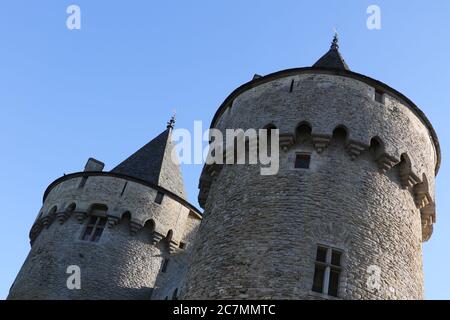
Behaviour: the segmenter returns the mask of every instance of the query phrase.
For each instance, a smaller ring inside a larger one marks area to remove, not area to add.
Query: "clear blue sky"
[[[411,98],[426,114],[434,126],[440,139],[443,155],[443,162],[437,181],[437,222],[432,239],[423,245],[426,298],[450,298],[450,279],[447,275],[450,262],[450,197],[445,197],[450,183],[449,162],[446,155],[449,148],[450,67],[448,55],[450,51],[450,2],[446,0],[420,1],[355,1],[222,0],[134,1],[42,1],[5,0],[0,3],[0,188],[1,212],[0,235],[0,298],[5,297],[29,250],[28,232],[41,205],[44,189],[55,179],[66,173],[81,171],[88,157],[94,157],[105,162],[107,171],[164,129],[173,108],[177,109],[177,126],[192,129],[194,120],[201,120],[208,126],[217,107],[234,88],[250,80],[254,73],[265,74],[292,67],[311,66],[328,48],[334,26],[339,30],[341,42],[341,51],[352,70],[383,81]],[[185,181],[190,201],[197,205],[197,185],[201,165],[183,166]],[[366,26],[366,9],[371,3],[381,7],[382,30],[368,30]],[[66,25],[66,7],[74,3],[81,7],[81,30],[67,30]]]

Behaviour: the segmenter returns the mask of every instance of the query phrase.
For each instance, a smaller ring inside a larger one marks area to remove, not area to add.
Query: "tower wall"
[[[167,283],[176,287],[181,280],[178,275],[186,268],[185,264],[177,263],[178,260],[184,261],[189,245],[184,249],[179,248],[180,243],[190,241],[190,234],[200,222],[200,216],[185,202],[161,188],[144,184],[120,175],[107,173],[78,173],[61,178],[50,186],[46,193],[44,203],[30,233],[32,248],[10,291],[8,299],[149,299],[161,289],[173,290],[174,288],[160,288],[155,286],[156,278],[171,279]],[[107,224],[98,243],[80,239],[92,212],[91,207],[96,204],[107,205]],[[69,265],[78,265],[81,270],[81,290],[69,290],[65,284],[69,275],[66,271]],[[161,204],[155,203],[157,191],[165,193]],[[162,272],[163,259],[170,259],[166,271]],[[88,178],[82,183],[83,177]]]
[[[280,169],[277,175],[261,177],[258,165],[242,165],[205,166],[201,177],[199,200],[205,209],[203,222],[199,230],[182,297],[192,299],[248,298],[252,299],[277,298],[331,298],[311,291],[313,280],[317,245],[326,245],[343,251],[342,272],[340,276],[338,297],[346,299],[419,299],[423,297],[423,283],[421,242],[430,237],[435,219],[434,192],[434,179],[438,156],[430,130],[422,115],[396,92],[373,80],[369,83],[356,77],[336,75],[331,72],[309,69],[295,74],[270,76],[258,79],[233,94],[215,116],[212,126],[223,131],[228,128],[265,128],[269,123],[280,129]],[[296,152],[311,153],[310,169],[294,169]],[[375,289],[367,284],[371,265],[380,268],[380,287]],[[295,132],[300,123],[311,127],[311,134],[305,140]],[[384,103],[375,102],[375,88],[384,90]],[[346,139],[333,136],[335,128],[343,128],[347,133]]]

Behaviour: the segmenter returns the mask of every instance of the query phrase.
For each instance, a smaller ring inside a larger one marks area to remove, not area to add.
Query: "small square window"
[[[300,169],[309,169],[310,163],[310,154],[298,154],[296,155],[295,164],[295,168]]]
[[[155,203],[160,204],[162,203],[164,197],[164,193],[159,191],[158,192],[155,198]]]
[[[179,243],[179,248],[181,249],[185,249],[186,247],[186,243],[182,242]]]
[[[377,89],[375,89],[375,101],[379,102],[380,103],[384,103],[383,94],[383,92]]]

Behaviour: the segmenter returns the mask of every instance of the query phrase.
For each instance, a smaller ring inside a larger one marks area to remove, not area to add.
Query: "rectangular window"
[[[312,291],[336,297],[338,296],[340,275],[341,271],[341,261],[342,251],[333,248],[322,246],[318,246],[317,248],[315,266],[314,276],[313,280]]]
[[[295,168],[300,169],[309,169],[310,163],[310,154],[298,154],[296,155],[295,164]]]
[[[158,192],[155,198],[155,203],[160,204],[162,203],[164,197],[164,193],[159,191]]]
[[[375,89],[375,101],[379,102],[380,103],[384,103],[383,94],[383,92],[377,89]]]
[[[91,216],[81,237],[81,240],[96,242],[98,242],[99,241],[105,227],[107,221],[107,217]]]

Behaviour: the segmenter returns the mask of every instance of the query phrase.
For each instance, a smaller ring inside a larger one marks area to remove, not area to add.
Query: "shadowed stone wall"
[[[170,290],[181,282],[180,274],[187,268],[183,261],[189,246],[184,249],[179,249],[180,241],[189,244],[192,239],[191,233],[200,222],[200,216],[168,193],[165,194],[161,204],[155,203],[155,198],[158,190],[124,178],[96,174],[87,176],[85,184],[81,186],[82,177],[69,177],[52,186],[30,233],[32,248],[10,291],[8,299],[149,299],[160,290],[166,288],[154,287],[165,258],[170,260],[166,273],[170,276]],[[91,207],[95,204],[106,205],[108,209],[106,213],[107,224],[98,243],[80,239],[91,213]],[[81,270],[81,290],[69,290],[65,284],[69,275],[66,271],[69,265],[78,265]]]

